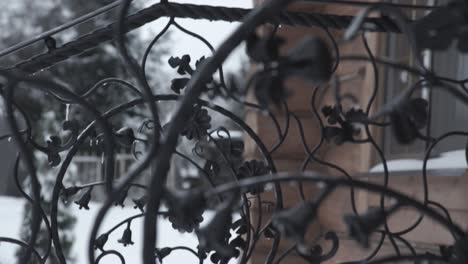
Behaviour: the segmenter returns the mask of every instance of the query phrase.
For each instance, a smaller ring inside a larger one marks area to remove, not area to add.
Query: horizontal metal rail
[[[120,0],[112,3],[98,9],[59,26],[44,32],[38,35],[31,39],[21,42],[10,47],[0,51],[0,58],[8,55],[27,47],[32,44],[40,41],[47,37],[49,37],[53,35],[75,26],[85,22],[100,15],[109,11],[120,5]]]
[[[241,21],[246,14],[252,10],[249,9],[187,4],[164,3],[153,5],[127,17],[126,24],[126,32],[131,31],[157,19],[163,17],[170,17],[200,19],[206,19],[212,21],[221,21],[234,22]],[[20,62],[13,66],[4,70],[12,71],[16,69],[31,74],[49,67],[57,63],[96,47],[102,43],[113,39],[115,22],[91,32],[46,53],[37,55]],[[311,27],[315,26],[336,29],[343,29],[347,27],[354,17],[352,16],[336,15],[315,13],[289,12],[283,11],[277,16],[269,20],[270,23],[294,26],[302,26]],[[390,18],[384,17],[370,17],[365,19],[365,28],[372,31],[381,32],[400,32],[395,23]]]

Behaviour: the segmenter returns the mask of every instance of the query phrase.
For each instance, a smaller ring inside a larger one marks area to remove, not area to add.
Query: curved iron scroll
[[[47,263],[52,249],[62,264],[67,262],[62,250],[57,220],[59,198],[73,198],[80,190],[83,194],[74,201],[81,208],[87,209],[95,186],[105,186],[106,198],[91,229],[87,254],[89,263],[98,263],[107,257],[117,258],[122,263],[132,263],[120,251],[106,247],[110,234],[124,227],[122,238],[117,240],[125,246],[142,246],[144,264],[164,262],[164,258],[178,251],[186,251],[193,255],[195,262],[227,263],[234,259],[246,264],[255,253],[260,240],[271,239],[271,247],[265,263],[279,263],[293,253],[310,263],[332,262],[340,247],[340,237],[330,229],[322,238],[331,242],[330,250],[324,254],[321,245],[313,245],[304,237],[325,201],[338,188],[349,188],[352,213],[342,218],[349,230],[348,236],[364,247],[375,246],[364,260],[351,260],[346,263],[380,263],[411,260],[418,261],[426,260],[450,263],[468,263],[468,237],[465,230],[453,222],[447,209],[437,202],[430,199],[427,183],[427,162],[435,146],[449,136],[467,137],[468,131],[450,131],[437,137],[430,137],[421,132],[430,119],[428,102],[414,93],[423,87],[445,90],[463,103],[468,103],[466,87],[467,79],[457,80],[441,76],[424,65],[419,55],[421,51],[421,27],[418,21],[412,23],[396,5],[369,4],[355,17],[297,13],[284,11],[291,0],[271,0],[252,10],[170,3],[165,1],[127,17],[131,0],[124,0],[115,23],[56,49],[0,71],[2,77],[1,90],[11,134],[0,137],[2,141],[12,136],[21,152],[15,164],[14,178],[22,195],[32,206],[31,236],[29,242],[2,236],[0,241],[24,247],[21,264],[35,259],[40,263]],[[75,94],[61,83],[28,75],[111,39],[115,40],[125,63],[137,84],[117,78],[102,79],[82,95]],[[82,128],[73,120],[64,120],[63,129],[71,132],[66,144],[57,136],[51,136],[45,147],[35,141],[27,115],[15,101],[14,92],[28,82],[28,89],[37,89],[54,97],[55,103],[80,106],[88,111],[95,120]],[[390,174],[386,157],[373,134],[374,129],[391,127],[397,140],[404,145],[420,139],[428,144],[421,173],[423,182],[424,200],[419,201],[388,187]],[[167,62],[180,76],[167,85],[167,94],[154,94],[147,79],[146,60],[159,39],[172,26],[199,40],[214,52],[209,58],[193,58],[187,54],[176,54]],[[375,184],[355,179],[344,167],[323,159],[318,153],[327,142],[339,148],[342,144],[368,144],[375,150],[384,166],[383,184]],[[341,81],[336,71],[342,61],[367,61],[371,67],[374,86],[362,109],[346,107],[345,101],[359,102],[358,96],[340,92]],[[303,122],[290,108],[283,82],[292,76],[305,80],[313,90],[310,109],[316,119],[320,138],[313,148],[308,144]],[[104,154],[105,180],[73,186],[65,186],[64,177],[79,149],[88,142]],[[417,68],[374,56],[366,37],[367,31],[400,32],[406,36],[416,59]],[[418,227],[424,217],[429,218],[452,233],[455,242],[449,249],[434,253],[419,252],[403,236]],[[179,25],[178,17],[243,22],[217,50],[201,36]],[[379,106],[375,103],[380,84],[379,64],[401,70],[420,78],[415,84],[384,105]],[[299,174],[279,174],[273,155],[286,141],[291,125],[297,125],[305,155]],[[135,62],[125,44],[125,33],[161,16],[169,16],[170,20],[148,46],[141,62]],[[240,117],[220,105],[213,103],[212,98],[221,98],[238,106],[265,113],[274,125],[277,142],[271,147]],[[231,52],[244,41],[249,58],[259,66],[243,88],[225,80],[222,65]],[[285,54],[279,52],[284,41],[277,33],[278,26],[283,25],[319,26],[333,44],[333,50],[319,37],[306,37]],[[34,150],[48,155],[50,166],[59,168],[54,184],[50,214],[41,206],[41,186],[35,165]],[[163,240],[156,243],[158,217],[164,217],[176,230],[197,234],[199,247],[166,247]],[[192,182],[189,187],[175,190],[165,186],[173,154],[185,160],[199,172],[200,178]],[[110,82],[133,92],[134,98],[102,113],[88,100]],[[230,120],[255,144],[263,158],[235,163],[235,157],[242,155],[244,144],[235,141],[229,130],[221,126],[215,128],[210,116],[214,113]],[[123,205],[135,188],[144,190],[144,195],[132,198],[137,214],[120,220],[112,228],[103,232],[100,227],[111,206]],[[136,106],[148,107],[148,117],[136,134],[133,127],[115,128],[109,120]],[[134,153],[136,161],[128,174],[115,181],[114,168],[116,146],[126,147]],[[386,220],[404,207],[409,207],[421,214],[403,230],[392,230]],[[357,189],[381,195],[380,206],[358,214],[355,195]],[[285,209],[281,182],[295,182],[301,201],[292,207]],[[360,36],[367,56],[340,55],[339,45]],[[42,221],[48,229],[48,249],[42,253],[34,247]],[[19,160],[25,164],[31,184],[31,195],[23,190],[18,178]],[[344,176],[335,177],[308,173],[305,169],[312,164],[324,166]],[[164,124],[165,114],[158,106],[160,102],[179,102],[175,114]],[[132,241],[132,221],[144,220],[144,237],[142,241]],[[304,183],[316,185],[321,191],[314,199],[305,198]],[[334,96],[336,104],[319,107],[320,95],[326,91]],[[387,239],[395,252],[395,256],[376,257]],[[455,0],[449,7],[435,7],[433,12],[459,12],[451,6],[467,8]],[[273,30],[265,35],[257,35],[254,30],[267,23],[273,24]],[[179,152],[181,139],[194,145],[192,153]],[[344,39],[337,39],[328,28],[345,29]],[[268,191],[275,193],[275,202],[262,201],[262,194]],[[214,211],[214,217],[201,228],[206,211]],[[290,241],[292,246],[283,251],[279,247],[283,239]],[[141,174],[151,167],[150,178],[141,183]],[[458,31],[452,37],[462,42],[467,37]],[[245,91],[255,96],[256,103],[246,101]],[[381,235],[377,243],[371,243],[369,237],[375,233]],[[20,130],[19,117],[26,120],[26,129]],[[367,17],[377,10],[384,15],[378,18]],[[269,216],[261,209],[267,204],[273,213]],[[402,254],[402,243],[412,255]],[[278,117],[278,112],[285,116],[283,125]],[[455,24],[457,28],[467,28],[466,24]],[[149,138],[139,138],[144,130]],[[391,204],[384,198],[392,198]]]

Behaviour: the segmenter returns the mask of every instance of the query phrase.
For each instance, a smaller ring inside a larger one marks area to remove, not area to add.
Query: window
[[[461,130],[468,131],[468,107],[457,101],[449,94],[441,90],[425,88],[421,90],[417,95],[427,100],[430,105],[430,115],[431,119],[427,127],[421,132],[430,136],[437,137],[449,131]],[[430,68],[439,75],[457,79],[463,79],[468,77],[468,55],[460,53],[454,45],[449,50],[433,52],[424,51],[423,56],[425,65]],[[421,158],[426,146],[425,142],[418,140],[409,145],[402,145],[398,144],[392,134],[391,128],[384,129],[383,146],[385,153],[392,158]],[[395,69],[387,68],[385,78],[385,100],[387,102],[408,87],[418,81],[418,77],[409,75]],[[404,36],[397,34],[389,34],[386,40],[386,49],[383,56],[402,63],[414,66],[414,61],[407,44],[407,40]],[[445,140],[438,144],[433,151],[433,155],[445,152],[464,148],[466,146],[460,144],[460,137],[453,137]],[[420,10],[410,10],[406,13],[414,20],[424,15],[428,11]],[[426,4],[431,1],[418,1],[412,0],[412,4]],[[438,6],[447,1],[438,1]],[[407,1],[392,1],[402,3]]]

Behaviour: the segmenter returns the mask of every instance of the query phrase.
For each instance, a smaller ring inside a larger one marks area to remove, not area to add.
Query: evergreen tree
[[[24,0],[20,1],[0,1],[0,27],[10,29],[2,32],[0,40],[0,50],[30,38],[44,31],[62,24],[72,19],[115,1],[113,0],[81,1],[71,0]],[[100,45],[96,48],[62,62],[35,75],[64,81],[76,94],[82,94],[98,81],[107,78],[113,77],[129,79],[130,77],[122,63],[114,43],[108,42]],[[34,89],[22,86],[15,90],[15,102],[25,109],[31,122],[34,139],[38,142],[44,144],[49,135],[58,135],[62,132],[60,123],[65,119],[65,106],[57,102],[49,95]],[[58,47],[70,40],[114,21],[118,7],[112,11],[53,36]],[[118,88],[113,85],[97,90],[95,94],[88,99],[94,106],[99,106],[98,110],[104,111],[135,96],[127,89]],[[73,227],[76,220],[68,209],[68,205],[60,202],[59,206],[58,225],[63,251],[70,264],[74,261],[71,252],[73,240]],[[51,197],[45,194],[51,194],[57,170],[50,168],[47,163],[47,157],[42,153],[35,153],[38,173],[42,187],[42,205],[47,215],[50,214]],[[47,52],[45,42],[39,42],[35,44],[0,59],[0,68],[9,67],[36,54]],[[112,125],[117,129],[130,120],[138,119],[139,114],[143,109],[135,108],[112,120]],[[71,118],[79,122],[81,128],[94,119],[84,110],[79,107],[71,107],[70,114]],[[23,227],[20,238],[27,241],[30,235],[31,205],[26,203],[24,212]],[[48,232],[42,223],[36,247],[41,254],[45,252],[48,241]],[[138,35],[130,34],[128,45],[133,52],[137,51],[141,53],[142,42]],[[69,181],[78,181],[75,169],[70,168],[67,172],[65,179]],[[165,51],[156,47],[155,54],[149,64],[159,63],[156,58]],[[52,248],[51,256],[45,264],[57,264],[57,259]],[[153,87],[157,83],[157,74],[152,74],[150,82]],[[22,255],[23,249],[19,249],[16,256]],[[32,259],[31,264],[36,264]],[[25,183],[26,189],[29,183]]]
[[[41,205],[46,215],[50,215],[52,195],[52,190],[55,183],[55,176],[58,172],[58,168],[50,168],[47,158],[42,153],[36,152],[35,155],[36,159],[37,175],[40,181],[42,187],[41,194]],[[71,253],[73,242],[73,230],[76,220],[75,216],[70,211],[67,201],[60,200],[59,203],[57,220],[60,240],[63,252],[67,259],[68,263],[73,263],[73,257]],[[24,208],[24,214],[23,223],[20,236],[23,241],[28,241],[30,234],[30,226],[32,207],[31,203],[26,202]],[[49,233],[43,221],[36,242],[36,247],[41,254],[45,252],[48,246],[49,240]],[[42,129],[58,129],[56,119],[54,113],[50,111],[43,113],[42,122],[38,126]],[[65,178],[69,181],[77,178],[77,172],[76,167],[73,163],[66,173]],[[55,254],[53,246],[46,264],[60,264]],[[18,261],[26,249],[20,247],[16,254]],[[34,258],[32,258],[29,264],[41,264]],[[24,184],[28,191],[29,181],[26,180]]]

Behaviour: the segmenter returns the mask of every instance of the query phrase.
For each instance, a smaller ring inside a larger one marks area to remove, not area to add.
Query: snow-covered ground
[[[90,211],[79,210],[75,205],[71,209],[77,220],[74,230],[74,236],[73,255],[76,259],[75,264],[87,264],[86,257],[87,244],[91,227],[100,204],[90,203]],[[24,200],[8,197],[0,197],[0,223],[2,227],[0,230],[0,236],[19,238],[20,228],[22,221]],[[136,264],[141,264],[142,219],[136,219],[132,221],[132,239],[136,244],[125,247],[116,241],[121,238],[125,225],[121,226],[118,230],[114,231],[106,244],[105,249],[116,249],[126,257],[127,263]],[[194,234],[182,234],[172,229],[171,224],[167,221],[161,220],[158,224],[158,247],[185,245],[196,249],[198,241]],[[119,207],[113,207],[108,214],[103,225],[102,232],[106,231],[127,217],[140,213],[139,209],[133,209],[132,205],[128,205],[123,208]],[[163,260],[165,264],[178,263],[197,263],[195,257],[189,253],[184,251],[175,251]],[[0,243],[0,264],[11,264],[16,263],[15,258],[16,246],[6,243]],[[110,256],[99,263],[104,264],[111,264],[120,263],[118,259],[114,256]]]
[[[456,150],[443,153],[438,157],[434,158],[428,160],[427,166],[427,170],[444,169],[467,169],[467,163],[465,155],[465,150]],[[398,159],[386,161],[389,171],[406,171],[421,170],[423,166],[423,160],[413,159]],[[378,164],[371,169],[370,172],[383,172],[383,164]]]

